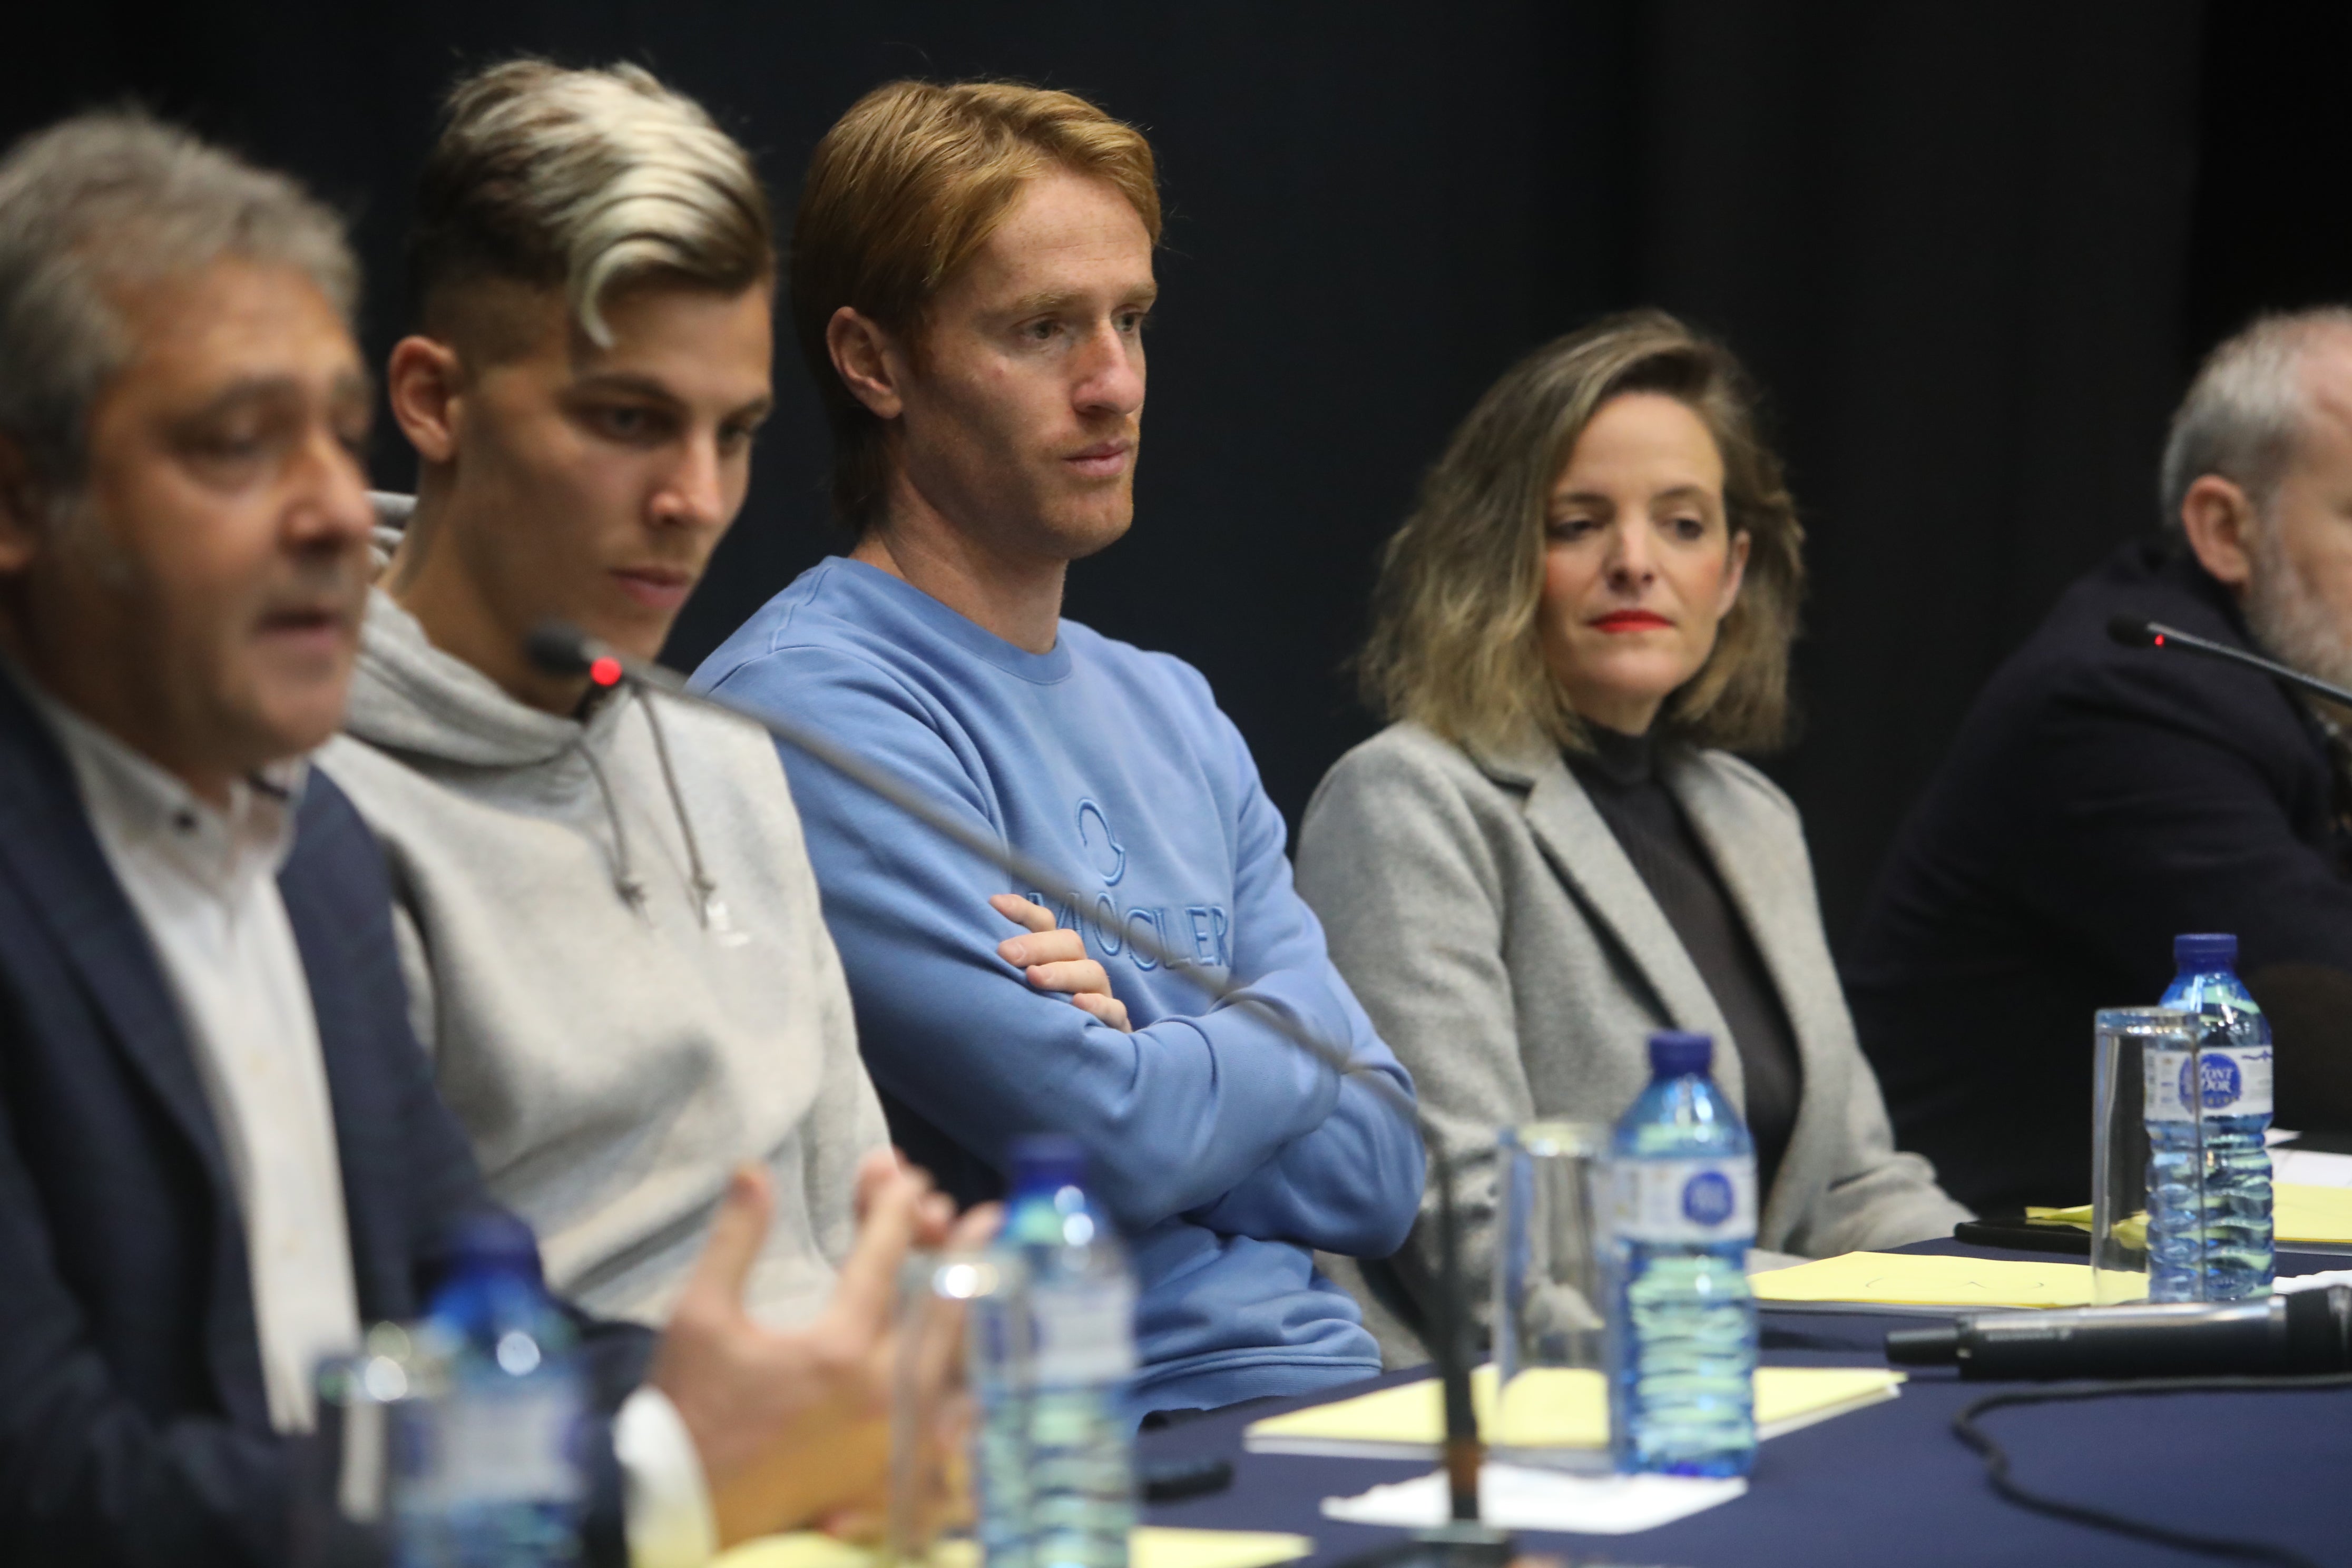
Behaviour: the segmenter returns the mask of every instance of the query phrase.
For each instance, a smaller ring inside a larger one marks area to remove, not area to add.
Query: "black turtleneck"
[[[1759,1193],[1768,1196],[1792,1131],[1801,1094],[1801,1068],[1785,1007],[1752,936],[1723,886],[1719,874],[1670,792],[1655,773],[1655,739],[1588,725],[1594,751],[1565,753],[1568,763],[1657,903],[1705,982],[1731,1033],[1743,1069],[1747,1124],[1756,1142]]]

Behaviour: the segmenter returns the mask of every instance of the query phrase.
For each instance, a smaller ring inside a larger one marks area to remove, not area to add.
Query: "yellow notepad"
[[[1137,1527],[1130,1535],[1130,1568],[1260,1568],[1309,1555],[1314,1550],[1314,1542],[1307,1536],[1287,1533],[1148,1527]]]
[[[2275,1240],[2282,1245],[2301,1242],[2352,1244],[2352,1189],[2280,1183],[2273,1189],[2273,1222]]]
[[[1310,1554],[1314,1542],[1306,1536],[1286,1533],[1143,1527],[1130,1531],[1129,1568],[1265,1568]],[[881,1560],[879,1552],[806,1531],[747,1542],[717,1559],[712,1568],[873,1568]],[[933,1568],[979,1568],[978,1552],[968,1541],[945,1546],[936,1556]]]
[[[1437,1379],[1430,1378],[1254,1422],[1244,1431],[1245,1443],[1252,1450],[1301,1453],[1362,1453],[1389,1448],[1432,1453],[1444,1438],[1443,1394]],[[1493,1447],[1601,1449],[1607,1443],[1606,1392],[1602,1374],[1592,1370],[1536,1369],[1514,1380],[1498,1417],[1496,1406],[1496,1371],[1490,1364],[1474,1371],[1471,1390],[1483,1435]],[[1760,1436],[1771,1436],[1851,1408],[1893,1397],[1905,1374],[1883,1369],[1764,1367],[1755,1376],[1756,1413]]]
[[[1852,1302],[1876,1305],[2027,1308],[2083,1306],[2093,1304],[2093,1272],[2087,1265],[2052,1261],[2025,1262],[1939,1256],[1858,1252],[1752,1275],[1748,1283],[1759,1302],[1808,1303]]]
[[[2309,1243],[2352,1245],[2352,1189],[2280,1183],[2273,1187],[2273,1233],[2277,1244]],[[2093,1224],[2092,1206],[2085,1205],[2066,1208],[2029,1208],[2026,1212],[2031,1220],[2070,1225],[2087,1231]],[[2126,1225],[2145,1221],[2143,1215],[2137,1215]]]

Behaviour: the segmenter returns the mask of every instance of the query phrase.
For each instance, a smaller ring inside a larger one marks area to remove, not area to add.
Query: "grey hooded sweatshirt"
[[[595,1312],[658,1325],[685,1283],[732,1166],[759,1159],[774,1173],[777,1205],[771,1237],[746,1291],[753,1314],[774,1325],[803,1321],[823,1307],[853,1237],[854,1170],[866,1151],[887,1144],[884,1120],[856,1049],[851,1006],[777,752],[756,729],[671,700],[623,691],[603,698],[581,722],[518,703],[474,668],[431,647],[415,620],[379,588],[371,599],[344,734],[316,757],[374,828],[389,860],[413,1017],[444,1097],[468,1130],[492,1193],[536,1226],[551,1286]],[[397,519],[406,505],[384,497],[379,509]]]

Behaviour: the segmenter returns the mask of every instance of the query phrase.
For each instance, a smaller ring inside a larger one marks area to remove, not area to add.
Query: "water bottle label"
[[[488,1397],[456,1396],[434,1403],[420,1412],[425,1426],[422,1473],[412,1485],[408,1502],[431,1508],[518,1502],[575,1503],[584,1495],[583,1474],[573,1459],[573,1441],[582,1412],[575,1389],[560,1384],[549,1387],[504,1390]]]
[[[1727,1159],[1636,1159],[1616,1162],[1612,1178],[1612,1230],[1620,1237],[1641,1242],[1717,1244],[1753,1237],[1757,1224],[1756,1173],[1752,1157]]]
[[[1039,1384],[1076,1385],[1121,1381],[1131,1375],[1136,1366],[1133,1324],[1136,1296],[1132,1282],[1098,1280],[1035,1286],[1031,1294],[1035,1331],[1034,1374]]]
[[[2200,1118],[2268,1116],[2273,1112],[2273,1052],[2270,1047],[2207,1047],[2198,1051],[2150,1050],[2144,1057],[2146,1120],[2151,1122],[2185,1123]]]

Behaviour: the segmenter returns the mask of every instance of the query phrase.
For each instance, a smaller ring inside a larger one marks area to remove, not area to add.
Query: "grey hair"
[[[309,276],[350,325],[358,303],[360,273],[340,217],[288,176],[261,169],[133,108],[83,113],[18,141],[0,161],[0,431],[21,444],[39,481],[58,494],[78,489],[86,476],[88,418],[94,403],[136,350],[111,292],[194,274],[227,257],[290,267]]]
[[[2260,317],[2209,353],[2171,422],[2159,474],[2159,502],[2166,525],[2178,531],[2186,493],[2200,477],[2215,474],[2245,489],[2258,513],[2264,512],[2294,454],[2303,426],[2303,392],[2299,377],[2304,357],[2322,337],[2352,334],[2352,308],[2330,306]]]
[[[775,276],[770,205],[750,156],[700,106],[635,65],[573,70],[534,58],[491,67],[458,81],[448,98],[443,130],[425,163],[410,254],[412,291],[425,310],[444,289],[490,277],[564,290],[572,318],[592,341],[608,347],[613,338],[603,310],[616,291],[656,277],[732,293]]]

